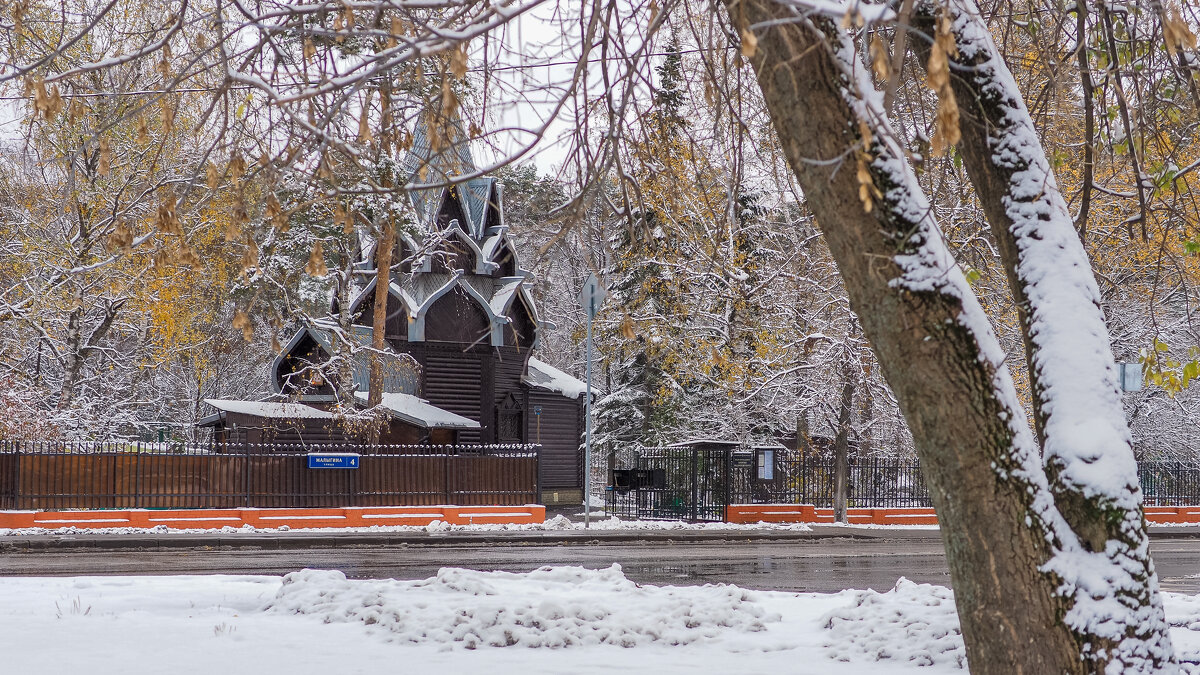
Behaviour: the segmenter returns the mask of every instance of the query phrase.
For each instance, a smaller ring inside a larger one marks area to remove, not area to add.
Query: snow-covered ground
[[[306,570],[282,577],[228,576],[0,578],[0,632],[4,646],[5,673],[87,672],[92,675],[154,673],[254,674],[451,673],[795,673],[960,672],[963,654],[950,590],[901,580],[891,592],[849,591],[833,594],[799,594],[745,590],[734,586],[671,587],[634,584],[615,566],[604,571],[562,566],[521,574],[445,568],[435,577],[419,581],[347,580],[341,572]],[[1184,658],[1200,650],[1200,598],[1167,594],[1167,609],[1178,651]]]

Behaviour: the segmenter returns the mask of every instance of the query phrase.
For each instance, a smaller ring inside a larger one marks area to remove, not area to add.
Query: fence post
[[[452,457],[451,452],[455,450],[455,446],[444,446],[443,459],[444,489],[445,495],[444,504],[448,505],[452,505],[451,496],[451,461]]]
[[[244,460],[243,475],[244,499],[244,507],[250,508],[250,445],[246,439],[243,442],[244,451],[243,456]]]
[[[700,513],[698,513],[698,507],[700,507],[700,449],[692,445],[691,452],[691,517],[692,523],[700,519]]]
[[[135,464],[134,479],[135,483],[134,508],[141,508],[142,501],[141,496],[142,485],[141,474],[141,443],[139,442],[135,447]]]
[[[15,481],[13,485],[14,500],[12,506],[15,510],[21,508],[21,451],[20,442],[14,443],[16,456],[15,457]]]
[[[721,514],[721,521],[727,521],[728,510],[731,500],[731,484],[733,479],[732,460],[732,450],[725,448],[724,453],[724,496]]]
[[[533,497],[530,503],[541,503],[541,466],[542,444],[533,444],[535,464],[534,471],[534,492]]]

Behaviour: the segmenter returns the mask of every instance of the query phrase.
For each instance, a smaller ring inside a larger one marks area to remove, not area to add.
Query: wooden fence
[[[4,441],[0,443],[0,509],[48,510],[52,509],[314,507],[433,505],[515,505],[538,502],[538,445],[405,446],[334,446],[254,445],[190,447],[140,443],[61,443]],[[357,454],[356,469],[309,469],[309,455],[331,452]]]

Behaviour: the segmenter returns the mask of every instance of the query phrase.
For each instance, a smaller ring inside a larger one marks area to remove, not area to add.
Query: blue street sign
[[[359,466],[359,461],[360,455],[353,453],[309,453],[307,456],[309,469],[357,469]]]

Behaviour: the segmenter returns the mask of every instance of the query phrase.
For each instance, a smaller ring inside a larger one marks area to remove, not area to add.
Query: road
[[[77,549],[0,552],[0,575],[281,574],[304,568],[339,569],[352,578],[426,578],[445,565],[485,570],[526,571],[545,565],[580,565],[595,569],[619,563],[629,578],[642,583],[675,584],[731,583],[751,589],[828,592],[851,588],[890,589],[901,575],[917,582],[950,585],[940,539],[935,534],[895,540],[826,538],[807,540],[749,541],[565,542],[543,545],[528,542],[453,544],[356,545],[332,547],[262,548],[199,547],[162,550],[115,550]],[[1200,594],[1200,538],[1154,539],[1151,548],[1164,590]]]

